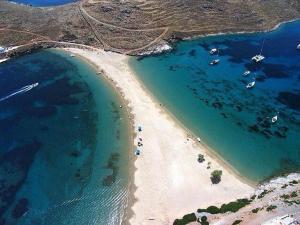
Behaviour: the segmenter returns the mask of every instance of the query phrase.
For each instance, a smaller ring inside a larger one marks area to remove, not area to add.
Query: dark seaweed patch
[[[188,55],[191,57],[195,57],[197,54],[196,50],[195,49],[191,49],[193,50],[189,51]]]
[[[257,76],[256,77],[256,81],[263,82],[266,80],[266,77],[261,75]]]
[[[18,200],[18,202],[12,212],[12,217],[16,219],[17,219],[24,215],[28,210],[28,203],[29,203],[27,199],[26,198],[22,198]]]
[[[297,93],[291,92],[280,92],[277,98],[278,101],[292,109],[297,111],[300,112],[300,91],[295,92]]]
[[[287,66],[279,64],[262,64],[262,70],[267,77],[272,78],[278,78],[276,79],[283,78],[288,78],[289,76],[289,72],[288,74],[289,68]]]
[[[28,171],[34,159],[36,152],[40,149],[42,145],[38,141],[34,141],[30,144],[27,144],[23,146],[14,149],[6,153],[0,157],[0,166],[3,168],[7,168],[6,175],[0,178],[0,205],[4,207],[0,207],[0,218],[3,214],[7,210],[14,200],[15,195],[18,190],[24,182],[27,176]],[[17,175],[17,179],[11,179],[11,176]]]
[[[109,159],[106,167],[105,168],[112,170],[112,174],[105,177],[102,182],[103,186],[110,186],[115,182],[119,169],[118,163],[120,158],[120,154],[118,153],[112,153]]]

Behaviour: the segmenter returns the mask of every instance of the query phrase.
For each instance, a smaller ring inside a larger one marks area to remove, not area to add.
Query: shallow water
[[[62,5],[78,1],[76,0],[12,0],[12,2],[18,3],[22,4],[31,5],[35,7],[40,7],[55,6]]]
[[[119,108],[120,99],[95,70],[77,58],[72,58],[64,52],[55,50],[46,50],[10,60],[0,65],[0,122],[1,133],[0,145],[0,224],[35,224],[44,225],[63,224],[68,225],[97,224],[120,224],[127,204],[129,179],[129,161],[128,157],[129,141],[128,123],[125,112]],[[38,82],[37,86],[27,86]]]
[[[254,181],[261,181],[272,176],[300,170],[300,51],[295,50],[300,41],[300,21],[283,25],[274,32],[239,35],[225,35],[201,38],[196,40],[179,42],[176,46],[174,51],[156,56],[131,59],[131,65],[145,85],[182,123],[200,137],[207,145],[213,149],[242,175]],[[259,53],[265,39],[262,55],[267,57],[262,63],[256,64],[251,61],[251,57]],[[210,56],[209,50],[215,47],[220,48],[219,55]],[[255,78],[257,83],[254,88],[250,90],[244,87]],[[208,65],[212,59],[220,59],[220,64],[213,66]],[[272,125],[271,118],[278,113],[278,121]],[[244,78],[243,74],[247,69],[252,73]]]

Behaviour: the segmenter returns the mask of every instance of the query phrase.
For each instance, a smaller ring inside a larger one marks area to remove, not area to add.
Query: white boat
[[[0,102],[5,100],[18,94],[24,93],[31,90],[33,88],[39,85],[39,83],[33,83],[35,84],[28,85],[23,87],[8,95],[4,97],[0,98]]]
[[[260,62],[266,58],[262,55],[262,53],[265,41],[265,40],[264,38],[263,42],[260,52],[260,53],[252,57],[252,61],[255,61],[256,63]]]
[[[215,65],[219,63],[221,61],[218,59],[216,59],[212,61],[211,60],[210,65]]]
[[[247,70],[247,72],[246,70],[243,74],[243,76],[248,76],[251,72]]]
[[[278,120],[278,115],[277,115],[273,117],[272,118],[271,120],[273,124],[274,123]]]
[[[75,55],[74,54],[70,54],[71,57],[75,57]]]
[[[255,85],[255,81],[253,81],[249,83],[246,85],[247,90],[248,89],[250,89],[254,87]]]
[[[22,92],[28,91],[35,87],[39,85],[39,83],[35,83],[30,85],[25,86],[18,91]]]
[[[212,55],[216,53],[218,50],[217,48],[214,48],[210,50],[210,54]]]
[[[300,44],[298,44],[297,49],[300,50]]]
[[[252,61],[255,61],[256,63],[260,62],[266,58],[262,55],[260,54],[258,55],[254,55],[256,56],[252,57]]]
[[[201,140],[198,136],[197,138],[197,141],[200,142],[201,142]]]
[[[2,63],[8,60],[10,58],[3,58],[5,59],[0,59],[0,63]]]

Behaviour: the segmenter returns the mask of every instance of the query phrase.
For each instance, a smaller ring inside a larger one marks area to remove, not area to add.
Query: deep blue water
[[[283,25],[273,32],[238,35],[226,35],[206,37],[195,40],[181,42],[176,45],[174,51],[156,56],[132,59],[131,64],[139,77],[164,106],[178,118],[184,125],[190,129],[235,169],[241,174],[254,181],[260,181],[276,175],[300,170],[300,51],[295,48],[300,42],[300,21]],[[266,58],[262,63],[256,64],[250,61],[253,56],[259,53],[265,39],[263,54]],[[250,90],[244,87],[256,77],[256,86]],[[209,54],[209,50],[214,47],[219,48],[219,56]],[[215,66],[210,66],[209,61],[220,58],[220,63]],[[271,118],[279,112],[279,120],[272,125]],[[242,75],[247,70],[251,70],[251,74],[246,77]]]
[[[45,50],[32,54],[23,56],[0,64],[0,205],[0,224],[45,225],[63,224],[67,225],[112,224],[119,224],[124,214],[128,196],[128,152],[129,144],[128,123],[125,113],[118,107],[121,103],[119,98],[95,70],[88,65],[76,58],[72,58],[64,52],[55,50]],[[39,82],[37,86],[30,89],[29,85]]]
[[[76,0],[11,0],[14,2],[22,4],[31,5],[35,7],[40,7],[55,6],[62,5],[78,1]]]

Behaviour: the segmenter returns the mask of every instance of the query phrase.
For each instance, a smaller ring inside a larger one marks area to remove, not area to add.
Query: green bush
[[[190,213],[192,214],[188,214],[182,217],[184,218],[180,219],[176,219],[173,224],[174,225],[185,225],[191,222],[193,222],[197,220],[195,213]]]
[[[269,191],[265,190],[260,194],[258,195],[258,199],[260,199],[264,197],[268,192]]]
[[[298,195],[296,191],[293,191],[290,196],[290,197],[294,198],[298,196]]]
[[[207,217],[206,216],[202,216],[201,218],[201,222],[206,222],[207,221]]]
[[[216,214],[220,213],[220,211],[218,207],[214,206],[210,206],[208,207],[206,212],[207,212],[211,214]]]
[[[231,224],[233,225],[237,225],[241,223],[243,221],[241,220],[236,220]]]
[[[211,173],[211,177],[210,178],[213,184],[216,184],[220,182],[221,181],[222,171],[220,170],[215,170]]]
[[[223,204],[220,209],[221,213],[232,212],[236,212],[241,208],[242,208],[247,205],[251,203],[251,200],[249,200],[245,198],[246,199],[238,199],[237,201],[228,203],[229,204]]]
[[[294,180],[288,183],[292,186],[299,183],[298,182],[297,180]]]
[[[198,154],[198,162],[201,163],[205,161],[204,155],[200,154]]]
[[[274,205],[271,205],[266,208],[266,209],[268,212],[274,210],[272,209],[276,209],[278,207]]]
[[[252,213],[256,213],[261,209],[259,208],[254,208],[256,209],[252,209]]]
[[[229,202],[228,204],[224,204],[219,208],[215,206],[209,206],[208,208],[204,209],[198,209],[197,211],[198,213],[205,212],[212,214],[216,214],[230,212],[237,212],[238,210],[251,203],[251,200],[244,198],[246,199],[238,199],[237,201],[233,202]]]

